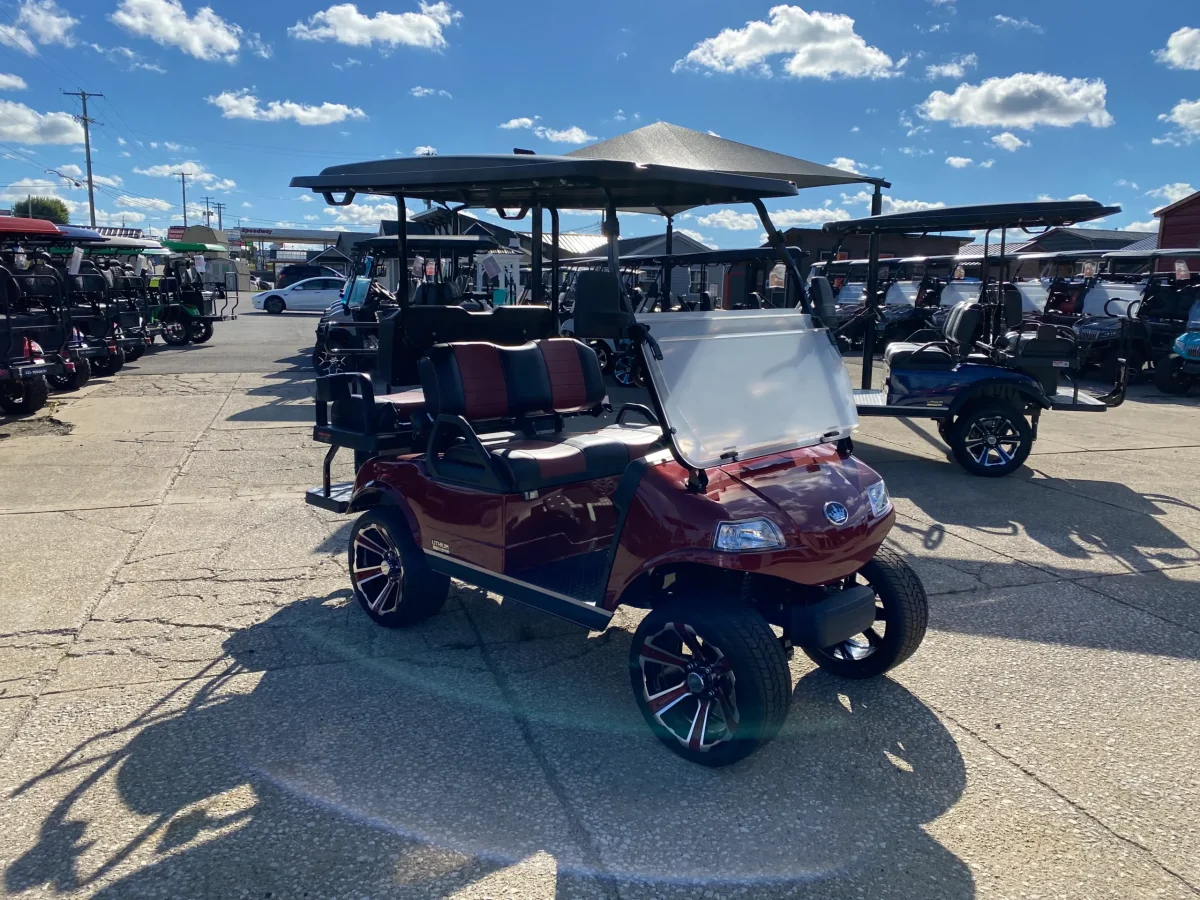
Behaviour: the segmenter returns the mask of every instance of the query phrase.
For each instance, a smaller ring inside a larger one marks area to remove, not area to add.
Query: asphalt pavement
[[[413,628],[389,632],[371,624],[350,597],[345,558],[349,520],[304,505],[301,492],[318,481],[323,447],[311,443],[311,373],[306,366],[316,316],[247,314],[218,326],[210,345],[155,351],[113,378],[99,379],[31,421],[0,426],[0,897],[573,898],[1197,898],[1200,878],[1200,397],[1166,398],[1141,385],[1123,407],[1103,415],[1046,415],[1030,464],[1008,480],[973,479],[950,461],[936,432],[925,424],[865,419],[856,452],[885,476],[899,514],[889,542],[911,560],[931,596],[930,632],[919,652],[889,677],[863,683],[836,682],[796,654],[791,715],[781,737],[745,762],[716,772],[682,762],[648,734],[631,698],[625,660],[639,612],[623,609],[608,632],[592,635],[466,586],[456,586],[443,613]]]

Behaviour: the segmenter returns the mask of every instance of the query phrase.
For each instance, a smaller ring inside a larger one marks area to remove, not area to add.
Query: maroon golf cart
[[[555,304],[471,311],[455,306],[405,304],[380,323],[381,366],[391,373],[415,372],[420,386],[389,376],[388,393],[377,394],[368,375],[344,373],[318,378],[315,439],[329,445],[322,485],[307,492],[309,504],[359,515],[349,540],[349,569],[355,596],[371,619],[387,627],[411,626],[442,609],[452,577],[599,632],[622,604],[649,610],[633,636],[628,663],[636,701],[653,732],[682,757],[711,766],[734,763],[776,735],[787,715],[792,687],[787,661],[796,646],[826,670],[846,678],[877,677],[910,657],[924,637],[928,606],[921,582],[898,555],[880,547],[895,519],[883,480],[852,455],[851,433],[858,422],[849,378],[827,330],[816,327],[805,296],[799,308],[687,312],[636,319],[616,275],[617,210],[673,212],[708,204],[753,203],[775,245],[783,247],[762,200],[796,194],[794,185],[773,179],[609,161],[518,156],[413,158],[335,167],[291,183],[323,193],[328,204],[351,202],[357,191],[412,198],[476,207],[533,209],[536,231],[544,208],[602,208],[611,264],[608,271],[581,272],[576,286],[574,333],[584,340],[630,341],[650,376],[644,403],[626,404],[613,414],[595,352],[579,339],[558,337]],[[355,482],[331,484],[329,463],[342,447],[355,451]],[[531,278],[542,278],[537,255]],[[347,291],[369,289],[355,279]]]

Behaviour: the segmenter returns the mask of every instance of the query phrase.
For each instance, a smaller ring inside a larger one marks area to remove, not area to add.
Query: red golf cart
[[[477,207],[533,209],[536,229],[543,208],[604,208],[610,270],[580,273],[576,288],[574,332],[582,339],[631,341],[645,362],[649,378],[645,404],[626,404],[611,418],[597,355],[583,341],[555,336],[558,310],[530,305],[471,312],[456,306],[401,306],[395,316],[397,335],[386,352],[415,359],[421,386],[377,397],[368,376],[347,372],[318,379],[315,439],[330,444],[323,486],[308,491],[308,503],[358,515],[348,543],[353,592],[371,619],[390,628],[411,625],[440,611],[453,577],[592,629],[604,630],[620,605],[649,609],[632,639],[629,661],[634,697],[653,732],[681,757],[720,766],[745,757],[776,734],[787,716],[792,687],[787,661],[794,645],[836,676],[866,679],[890,670],[914,653],[926,629],[927,601],[919,580],[898,554],[880,547],[895,518],[882,478],[852,455],[851,433],[858,422],[848,375],[826,329],[815,327],[804,296],[800,308],[686,312],[635,319],[617,276],[618,209],[658,210],[666,215],[706,204],[753,203],[775,245],[783,246],[761,200],[795,195],[794,185],[774,179],[610,161],[518,156],[413,158],[335,167],[291,183],[323,193],[328,204],[349,203],[358,192],[449,202]],[[354,483],[330,484],[329,463],[340,447],[354,449],[359,465]]]

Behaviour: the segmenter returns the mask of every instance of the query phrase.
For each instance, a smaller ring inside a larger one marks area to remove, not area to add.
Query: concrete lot
[[[1006,481],[975,480],[950,462],[932,428],[868,419],[857,441],[859,454],[886,477],[900,516],[890,540],[911,558],[931,595],[931,629],[922,650],[891,677],[870,683],[837,683],[797,656],[792,714],[782,737],[746,762],[718,772],[684,764],[650,737],[631,699],[624,661],[637,613],[624,611],[608,633],[591,635],[463,587],[439,617],[395,633],[373,627],[349,596],[344,554],[349,521],[304,505],[301,490],[318,481],[322,449],[311,442],[307,356],[313,317],[250,315],[219,325],[211,346],[155,352],[113,379],[99,380],[31,423],[0,423],[0,772],[0,895],[30,897],[428,897],[1195,898],[1200,891],[1200,408],[1200,398],[1168,399],[1143,386],[1125,406],[1104,416],[1048,415],[1030,465]]]

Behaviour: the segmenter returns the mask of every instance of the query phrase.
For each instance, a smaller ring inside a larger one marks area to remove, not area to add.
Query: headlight
[[[737,522],[725,522],[718,525],[714,541],[714,549],[733,552],[746,551],[759,551],[784,548],[785,543],[782,533],[776,524],[764,517]]]
[[[879,517],[885,514],[893,507],[884,481],[881,480],[868,487],[866,492],[869,500],[873,516]]]

